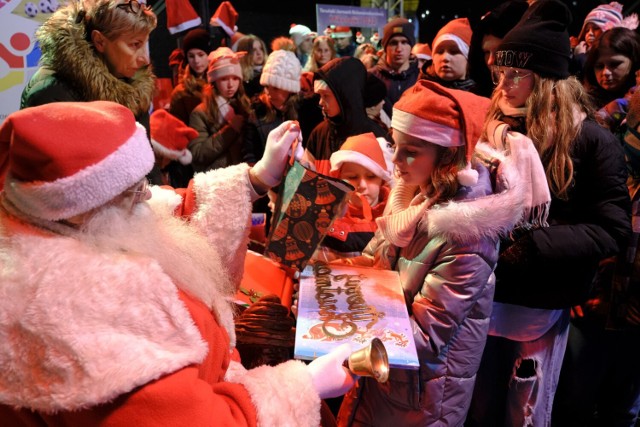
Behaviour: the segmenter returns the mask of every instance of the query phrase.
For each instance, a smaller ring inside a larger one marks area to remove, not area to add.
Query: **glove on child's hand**
[[[262,182],[272,188],[281,181],[293,142],[298,139],[299,143],[296,146],[295,158],[300,159],[303,153],[303,149],[301,145],[301,140],[300,129],[298,123],[294,121],[286,121],[269,133],[267,140],[263,157],[254,165],[253,170],[254,175]]]

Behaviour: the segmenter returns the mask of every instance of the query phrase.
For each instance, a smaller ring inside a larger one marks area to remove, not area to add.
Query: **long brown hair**
[[[203,93],[203,103],[205,106],[207,119],[217,126],[221,121],[220,112],[216,98],[218,95],[217,89],[215,87],[215,83],[208,83],[204,86]],[[250,115],[251,111],[250,100],[246,95],[241,81],[233,98],[229,102],[230,104],[234,104],[234,109],[237,113],[237,107],[241,108],[243,114]]]
[[[534,87],[526,103],[526,119],[527,135],[533,142],[542,160],[550,190],[557,198],[564,199],[568,197],[567,192],[573,181],[573,162],[571,158],[571,151],[572,145],[581,128],[582,122],[576,119],[576,113],[584,113],[589,118],[594,118],[594,110],[588,94],[581,83],[574,76],[561,80],[554,80],[541,77],[534,73]],[[486,129],[489,122],[493,120],[500,120],[504,115],[499,106],[503,91],[496,89],[493,93],[490,108],[485,120],[482,138],[487,141]]]
[[[257,36],[252,34],[249,34],[242,37],[237,43],[236,52],[248,52],[240,60],[241,67],[244,81],[249,81],[253,78],[254,74],[253,54],[254,48],[253,46],[255,41],[259,41],[261,44],[263,49],[264,59],[263,66],[266,61],[268,54],[267,48],[265,42]]]
[[[437,155],[438,161],[431,175],[431,188],[427,190],[427,196],[432,197],[436,195],[440,201],[444,201],[452,199],[458,192],[460,185],[458,179],[458,172],[464,169],[467,161],[466,156],[465,147],[446,147],[437,145]]]
[[[283,114],[286,120],[297,120],[298,116],[299,95],[292,92],[285,102]],[[277,113],[276,108],[272,104],[266,91],[263,91],[259,96],[259,101],[265,106],[265,113],[262,117],[258,118],[268,123],[272,122],[275,120]]]

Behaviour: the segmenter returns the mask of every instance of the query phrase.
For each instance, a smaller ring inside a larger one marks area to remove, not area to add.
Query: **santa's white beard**
[[[186,222],[171,215],[153,211],[147,203],[138,203],[131,212],[121,206],[107,206],[96,212],[82,227],[82,239],[102,250],[122,252],[137,256],[152,258],[176,284],[179,288],[201,300],[210,307],[214,306],[216,296],[229,298],[235,293],[235,289],[226,269],[221,261],[216,248],[212,248],[204,237]]]

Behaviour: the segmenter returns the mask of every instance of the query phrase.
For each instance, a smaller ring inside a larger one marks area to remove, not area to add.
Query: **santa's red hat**
[[[473,185],[477,180],[477,172],[472,169],[470,163],[477,143],[481,135],[485,116],[489,108],[490,100],[463,90],[449,89],[427,80],[419,80],[414,86],[407,90],[394,106],[391,127],[411,136],[445,147],[465,147],[467,164],[464,170],[458,172],[458,180],[463,185]]]
[[[182,121],[165,110],[161,109],[153,112],[150,117],[150,125],[151,143],[154,151],[161,156],[173,160],[177,160],[182,164],[186,165],[191,163],[192,159],[192,154],[187,147],[190,141],[198,136],[198,132],[194,129],[189,127]]]
[[[212,16],[210,20],[210,25],[215,26],[220,26],[230,38],[236,33],[237,29],[236,23],[239,15],[233,6],[230,1],[225,1],[221,3]]]
[[[170,33],[173,34],[184,31],[191,28],[199,26],[201,23],[201,19],[188,0],[167,0],[166,3],[167,23],[167,27]]]
[[[435,37],[432,44],[432,51],[436,51],[440,43],[447,40],[455,42],[462,54],[467,58],[468,58],[472,35],[472,30],[468,18],[458,18],[453,20],[452,20],[442,27]]]
[[[122,105],[105,101],[89,102],[71,102],[51,103],[18,111],[8,116],[0,129],[0,179],[6,199],[22,212],[33,217],[53,221],[70,218],[104,205],[143,179],[153,168],[154,156],[144,127],[136,122],[132,112]]]
[[[342,165],[347,162],[354,163],[364,167],[377,176],[388,182],[391,178],[390,172],[387,167],[382,147],[387,145],[385,138],[376,138],[374,134],[370,132],[363,134],[357,135],[347,138],[339,150],[333,153],[330,158],[331,168],[332,175],[337,176]]]

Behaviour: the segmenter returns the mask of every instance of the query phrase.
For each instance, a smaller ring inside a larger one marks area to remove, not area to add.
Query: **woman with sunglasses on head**
[[[137,0],[88,0],[84,1],[73,1],[57,10],[38,30],[36,35],[42,54],[40,61],[41,66],[32,77],[22,93],[21,108],[30,107],[55,102],[84,102],[101,100],[115,102],[125,106],[133,112],[137,121],[144,125],[149,136],[149,111],[153,97],[155,77],[151,71],[148,44],[149,35],[157,23],[156,15],[143,3]],[[159,168],[155,168],[149,176],[154,183],[161,184]]]
[[[497,50],[494,72],[497,83],[485,124],[484,135],[490,144],[516,163],[522,179],[520,186],[531,206],[510,236],[502,241],[496,271],[496,288],[487,342],[478,374],[466,426],[550,425],[552,405],[568,338],[570,308],[585,301],[600,261],[617,253],[630,236],[629,197],[626,187],[626,168],[621,147],[614,137],[595,122],[587,93],[577,79],[569,74],[570,48],[567,27],[571,14],[565,5],[556,0],[540,0],[530,7],[521,20],[504,38]]]

